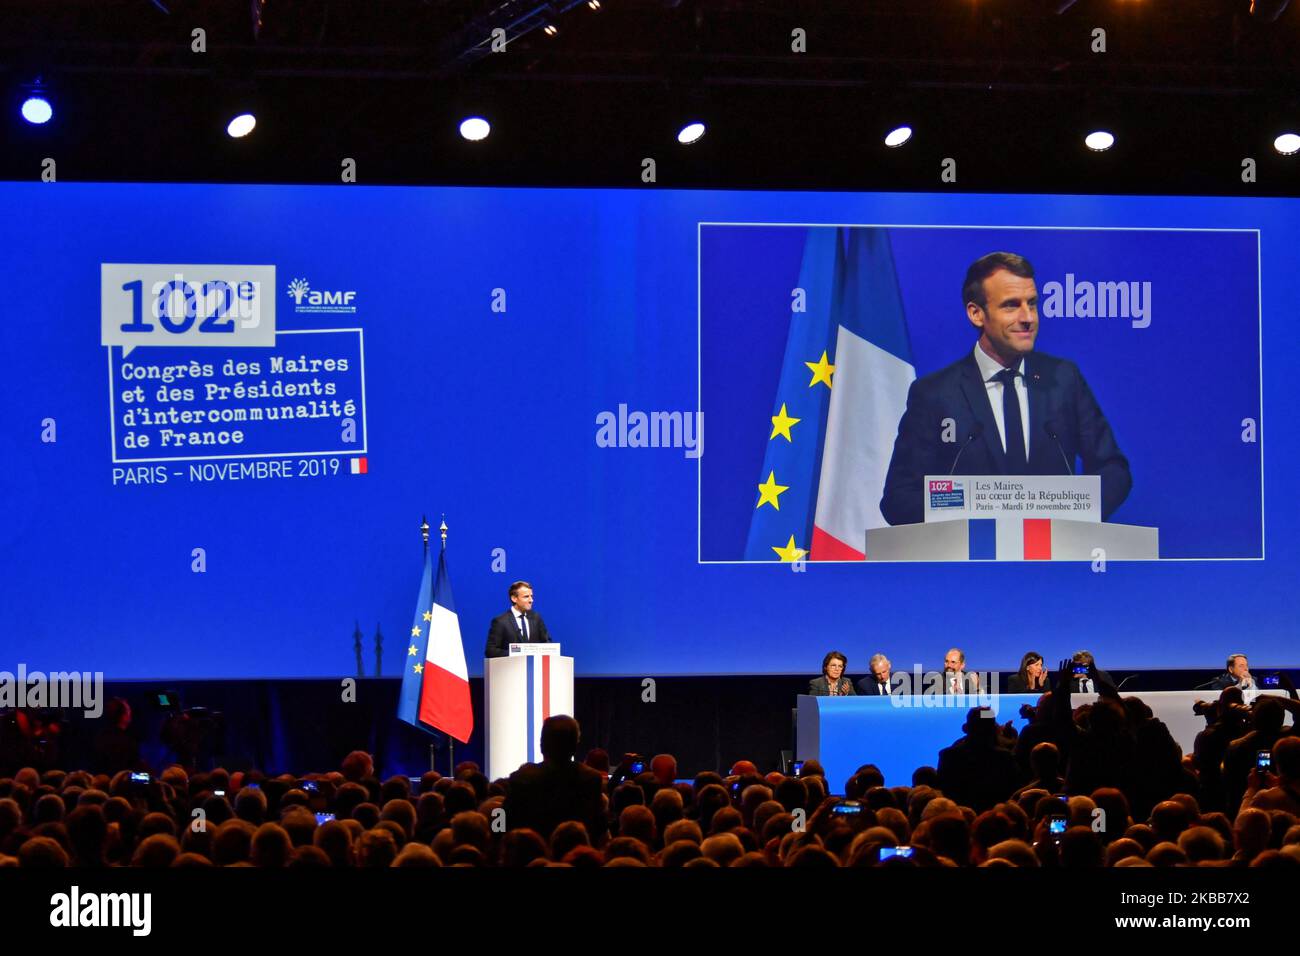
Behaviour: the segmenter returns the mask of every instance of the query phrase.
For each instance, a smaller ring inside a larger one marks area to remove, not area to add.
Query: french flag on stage
[[[418,599],[403,668],[403,680],[399,701],[398,718],[427,731],[443,731],[463,743],[468,741],[473,729],[473,717],[465,656],[458,620],[446,569],[445,546],[440,552],[435,580],[430,555],[426,554]]]
[[[771,425],[745,552],[746,560],[845,560],[863,560],[866,529],[887,526],[879,510],[888,465],[911,383],[916,376],[887,229],[870,227],[810,227],[799,278],[804,308],[793,310],[781,375],[771,410]]]

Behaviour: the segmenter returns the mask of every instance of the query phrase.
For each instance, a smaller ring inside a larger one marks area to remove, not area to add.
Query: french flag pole
[[[446,547],[447,527],[444,519],[440,526],[441,548],[435,576],[428,547],[428,522],[421,525],[425,554],[424,567],[404,665],[398,713],[400,719],[430,733],[444,732],[448,735],[449,753],[454,771],[454,747],[451,737],[467,743],[473,729],[473,717],[464,648],[446,567]]]

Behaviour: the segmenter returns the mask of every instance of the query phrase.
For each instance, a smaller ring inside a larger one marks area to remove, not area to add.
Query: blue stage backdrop
[[[509,582],[531,580],[538,610],[584,676],[816,672],[827,649],[845,651],[854,674],[880,649],[901,669],[937,665],[950,644],[964,647],[972,668],[1012,670],[1029,647],[1054,658],[1088,646],[1107,669],[1220,666],[1227,651],[1246,651],[1256,667],[1297,664],[1291,595],[1300,572],[1300,515],[1288,492],[1300,455],[1291,413],[1300,293],[1300,201],[1242,199],[0,183],[0,247],[5,248],[0,450],[0,669],[101,670],[114,679],[352,675],[354,629],[361,626],[367,674],[374,672],[373,634],[382,629],[384,674],[400,673],[421,565],[420,515],[449,524],[448,561],[472,674],[479,674],[488,619],[506,609]],[[774,541],[760,492],[782,402],[796,436],[824,433],[829,398],[781,399],[793,367],[830,393],[838,327],[861,326],[866,305],[895,365],[924,376],[970,351],[975,338],[961,307],[960,282],[971,260],[998,249],[1032,260],[1041,298],[1038,349],[1077,362],[1132,466],[1133,490],[1112,520],[1160,528],[1161,561],[1107,563],[784,564],[777,556],[811,548],[821,459],[801,459],[797,482],[776,474],[800,530]]]

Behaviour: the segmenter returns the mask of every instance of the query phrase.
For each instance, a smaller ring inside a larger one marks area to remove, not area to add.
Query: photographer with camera
[[[1071,663],[1070,690],[1074,693],[1102,693],[1099,683],[1104,683],[1113,687],[1114,683],[1110,676],[1107,672],[1096,667],[1094,656],[1088,650],[1080,650],[1073,655]]]

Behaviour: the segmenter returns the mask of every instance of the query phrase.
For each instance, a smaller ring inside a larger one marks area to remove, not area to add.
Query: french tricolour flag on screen
[[[852,560],[864,558],[865,530],[888,525],[879,509],[892,449],[911,383],[916,377],[898,283],[887,231],[879,228],[853,228],[848,233],[833,321],[837,323],[834,379],[824,437],[810,558],[814,560]]]
[[[440,552],[435,580],[430,555],[426,557],[413,624],[408,635],[398,713],[398,718],[427,731],[442,731],[463,742],[468,741],[473,729],[473,722],[467,668],[459,625],[446,569],[445,548]]]
[[[887,525],[878,509],[894,441],[915,372],[887,229],[871,227],[809,227],[799,277],[805,308],[792,312],[783,363],[769,418],[760,418],[767,445],[757,483],[746,490],[756,498],[745,550],[746,561],[794,560],[806,556],[813,560],[863,560],[866,529]]]

